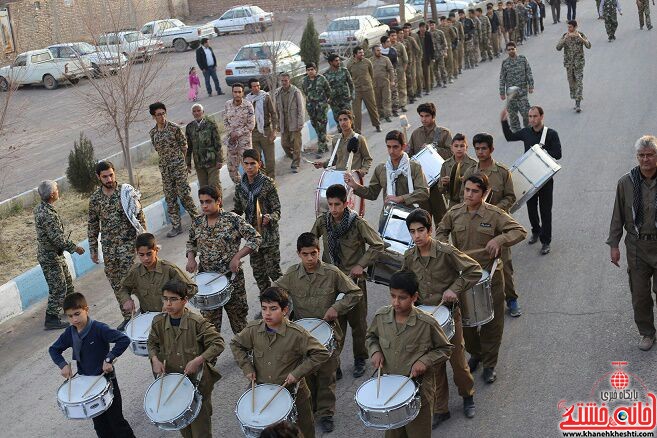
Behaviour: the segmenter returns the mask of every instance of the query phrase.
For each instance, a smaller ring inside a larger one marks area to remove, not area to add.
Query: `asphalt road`
[[[638,337],[633,321],[623,253],[621,270],[610,264],[606,238],[617,179],[635,165],[632,144],[641,135],[654,132],[655,61],[657,53],[654,33],[639,31],[632,4],[621,18],[616,43],[608,44],[601,20],[597,21],[592,1],[580,6],[581,29],[594,45],[587,55],[583,111],[580,115],[573,112],[560,53],[553,48],[566,25],[546,24],[546,33],[520,47],[520,53],[527,56],[533,68],[537,88],[530,102],[544,106],[547,125],[559,131],[563,146],[562,168],[555,183],[554,236],[551,255],[539,256],[537,247],[523,242],[514,247],[516,283],[524,313],[519,319],[506,318],[506,329],[497,369],[498,379],[492,386],[483,383],[480,372],[476,372],[476,419],[466,420],[461,413],[461,403],[452,384],[450,398],[452,417],[432,436],[521,437],[559,437],[560,410],[556,407],[561,400],[587,400],[595,381],[612,369],[610,361],[628,361],[627,371],[653,390],[657,387],[656,349],[643,353],[636,348]],[[46,350],[58,333],[42,331],[44,303],[0,326],[0,396],[4,401],[0,416],[3,436],[48,437],[87,437],[93,434],[91,423],[67,421],[57,409],[55,391],[62,381]],[[438,104],[440,124],[470,137],[481,130],[491,132],[498,142],[494,157],[510,165],[522,152],[522,145],[504,142],[498,118],[502,106],[496,87],[500,59],[464,74],[453,87],[433,92],[427,99]],[[284,214],[281,224],[283,268],[297,261],[293,245],[298,233],[312,226],[313,188],[320,174],[305,164],[299,174],[278,176]],[[138,436],[175,436],[150,426],[142,409],[143,395],[152,378],[147,360],[126,352],[117,366],[124,402],[124,413]],[[247,385],[228,350],[218,359],[223,378],[215,387],[213,426],[215,436],[238,437],[241,433],[232,409]],[[342,356],[345,378],[339,382],[335,437],[353,436],[374,437],[382,434],[363,427],[358,417],[353,393],[366,378],[352,379],[350,335]],[[76,290],[88,294],[94,318],[117,325],[121,316],[101,269],[76,282]],[[162,257],[183,264],[184,235],[169,240],[162,236]],[[369,284],[369,314],[388,302],[386,288]],[[365,129],[376,163],[384,160],[383,134],[375,134],[370,126]],[[245,267],[251,314],[257,312],[256,289],[249,267]],[[381,202],[368,203],[367,220],[376,221]],[[515,215],[523,224],[529,225],[524,208]],[[408,116],[414,126],[420,124],[412,106]],[[232,335],[226,326],[222,333],[228,343]],[[384,131],[394,127],[385,123]]]

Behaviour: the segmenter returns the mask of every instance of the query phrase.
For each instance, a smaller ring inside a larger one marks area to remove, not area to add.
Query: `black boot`
[[[474,418],[475,414],[475,406],[473,398],[473,396],[468,396],[470,397],[464,397],[463,400],[463,405],[464,415],[468,418]]]
[[[64,329],[71,325],[67,322],[61,321],[58,315],[52,315],[46,314],[45,318],[44,329],[47,330],[51,330]]]

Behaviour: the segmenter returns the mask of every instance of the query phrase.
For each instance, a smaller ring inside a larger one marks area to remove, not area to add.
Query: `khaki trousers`
[[[433,404],[435,388],[434,375],[433,371],[429,369],[422,378],[420,385],[420,393],[421,407],[418,416],[411,422],[405,426],[397,429],[390,430],[385,432],[385,438],[427,438],[431,437],[432,415],[434,407]]]
[[[387,80],[377,80],[376,82],[374,91],[378,114],[383,118],[389,117],[391,116],[392,108],[391,91],[390,82]]]
[[[329,359],[325,362],[313,373],[306,377],[311,396],[313,411],[316,416],[320,418],[327,416],[331,417],[335,414],[336,394],[335,396],[336,378],[336,370],[338,366],[338,361],[339,349],[336,349]]]
[[[295,168],[299,166],[300,162],[301,152],[302,138],[301,131],[287,131],[282,133],[281,134],[281,144],[285,153],[288,158],[292,159],[291,167]]]
[[[271,134],[271,129],[266,127],[264,135],[256,129],[253,130],[252,135],[252,146],[261,158],[264,156],[263,165],[263,173],[273,179],[275,179],[275,168],[276,164],[275,153],[275,146],[274,141],[270,140],[268,136]]]
[[[512,259],[511,248],[507,247],[503,247],[501,253],[501,258],[503,262],[504,284],[505,298],[506,300],[515,299],[519,299],[516,291],[513,276],[513,272],[514,274]]]
[[[195,167],[199,185],[199,188],[205,186],[210,186],[214,187],[218,190],[220,195],[222,194],[222,188],[220,180],[220,171],[217,167],[213,167],[203,168]]]
[[[374,87],[366,90],[356,90],[352,106],[354,114],[354,130],[359,133],[362,131],[362,104],[364,102],[370,118],[373,127],[380,126],[379,115],[377,108],[374,92]]]
[[[655,280],[657,280],[657,242],[653,241],[643,241],[637,240],[632,236],[627,236],[625,240],[628,268],[629,283],[631,292],[635,323],[641,336],[655,336],[656,331],[654,321],[654,302],[652,294],[657,293]]]
[[[368,351],[365,345],[365,340],[367,327],[367,296],[366,279],[358,279],[357,284],[363,293],[363,298],[345,315],[340,316],[338,320],[341,330],[346,341],[347,328],[348,323],[352,330],[353,343],[352,347],[354,359],[360,359],[367,360],[369,357]]]

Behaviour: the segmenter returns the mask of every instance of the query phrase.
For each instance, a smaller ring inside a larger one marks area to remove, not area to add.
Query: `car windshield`
[[[265,11],[259,7],[257,6],[252,6],[251,9],[252,13],[257,14],[265,14]]]
[[[183,22],[177,19],[170,19],[172,20],[168,20],[176,26],[179,27],[183,27],[186,25]]]
[[[124,34],[124,37],[127,42],[134,42],[138,41],[141,37],[141,34],[138,32],[130,32],[132,33],[128,33]]]
[[[90,44],[86,43],[78,43],[73,46],[77,52],[81,55],[85,55],[94,53],[96,52],[96,48]]]
[[[235,56],[234,61],[260,60],[270,59],[271,55],[271,51],[269,46],[257,46],[255,47],[242,47]]]
[[[330,23],[326,31],[344,31],[359,30],[359,21],[355,19],[353,20],[335,20]]]
[[[397,6],[393,6],[389,7],[386,7],[380,8],[375,11],[374,17],[381,17],[398,15],[399,11],[399,7]]]
[[[408,1],[408,4],[415,5],[424,5],[424,0],[412,0]]]

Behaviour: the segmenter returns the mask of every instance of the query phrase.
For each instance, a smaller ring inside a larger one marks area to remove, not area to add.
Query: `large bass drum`
[[[331,185],[338,184],[343,185],[347,191],[347,207],[354,211],[362,217],[365,213],[365,200],[359,196],[355,195],[353,189],[345,183],[344,176],[347,172],[329,168],[324,170],[321,176],[315,191],[315,207],[316,217],[329,210],[326,197],[326,191]],[[359,173],[351,170],[350,174],[355,181],[362,185],[364,184],[363,179]]]
[[[433,187],[440,179],[440,175],[442,166],[445,161],[438,153],[432,144],[426,144],[423,149],[414,155],[411,160],[418,162],[421,166],[429,187]]]
[[[512,213],[518,210],[546,184],[562,167],[538,144],[532,147],[513,164],[510,170],[516,197],[516,202],[511,206],[510,211]]]

